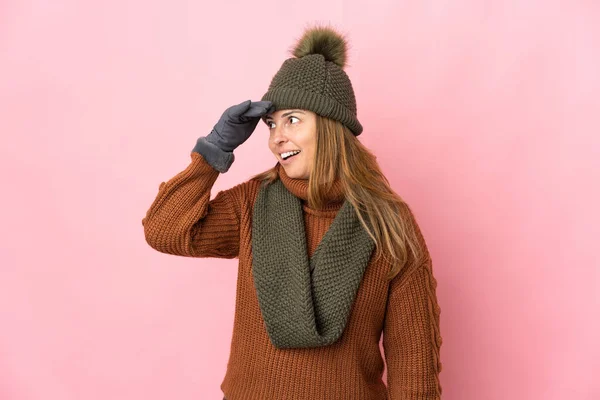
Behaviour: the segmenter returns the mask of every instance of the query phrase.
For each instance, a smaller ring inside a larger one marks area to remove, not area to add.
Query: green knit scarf
[[[338,340],[344,331],[362,278],[374,248],[374,243],[361,224],[351,204],[346,199],[310,260],[308,256],[301,200],[290,192],[281,181],[277,181],[271,185],[261,188],[254,206],[252,235],[253,273],[254,282],[262,315],[272,344],[279,348],[297,348],[327,346]]]

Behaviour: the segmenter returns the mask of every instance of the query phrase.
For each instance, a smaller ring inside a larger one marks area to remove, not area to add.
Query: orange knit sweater
[[[439,325],[440,310],[436,296],[436,281],[432,274],[430,256],[426,263],[401,271],[390,283],[384,279],[391,266],[383,261],[375,262],[373,257],[365,272],[344,332],[338,341],[326,347],[280,349],[273,346],[265,328],[252,278],[252,253],[251,242],[253,205],[259,190],[259,182],[252,179],[220,192],[210,201],[211,189],[219,174],[197,152],[192,152],[188,167],[168,181],[161,183],[158,193],[142,222],[148,244],[159,252],[190,257],[239,258],[234,326],[229,359],[224,379],[220,387],[228,400],[384,400],[433,400],[441,397],[439,378],[441,367],[439,355],[441,340]],[[335,186],[324,209],[310,209],[306,203],[307,180],[289,178],[281,167],[278,175],[291,193],[302,199],[309,257],[314,252],[342,204],[343,195],[339,186]],[[379,345],[382,332],[385,360],[387,367],[387,388],[383,380],[384,363]],[[406,215],[424,242],[412,213],[408,211]]]

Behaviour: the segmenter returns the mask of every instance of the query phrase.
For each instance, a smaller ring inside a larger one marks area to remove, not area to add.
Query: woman
[[[363,129],[356,116],[356,103],[351,83],[344,70],[347,46],[344,37],[328,26],[308,29],[296,45],[292,56],[283,63],[260,102],[246,101],[228,108],[208,135],[197,140],[187,168],[162,185],[143,222],[147,243],[158,251],[181,256],[239,258],[234,328],[228,365],[221,388],[228,400],[301,399],[439,399],[441,395],[439,353],[441,342],[436,285],[426,244],[409,206],[391,189],[372,154],[356,139]],[[249,138],[262,118],[269,132],[268,146],[278,162],[273,168],[210,199],[211,189],[219,174],[227,172],[234,160],[233,151]],[[378,345],[382,332],[387,374],[387,388],[382,379],[384,364]]]

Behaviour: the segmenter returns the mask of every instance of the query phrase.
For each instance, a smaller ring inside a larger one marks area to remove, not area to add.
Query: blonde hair
[[[316,114],[317,140],[315,154],[308,184],[308,203],[310,208],[323,208],[325,200],[324,195],[335,180],[339,178],[347,200],[354,206],[358,217],[366,231],[375,243],[376,261],[383,257],[392,265],[387,277],[391,281],[404,267],[425,261],[429,257],[423,238],[408,204],[396,193],[392,190],[387,179],[383,174],[374,156],[347,127],[337,121]],[[278,179],[277,166],[253,177],[268,186]]]

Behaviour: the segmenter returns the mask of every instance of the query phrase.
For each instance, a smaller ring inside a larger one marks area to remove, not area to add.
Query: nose
[[[279,124],[274,128],[273,137],[273,142],[277,144],[278,144],[287,140],[287,137],[286,137],[284,128],[282,126],[281,128]]]

